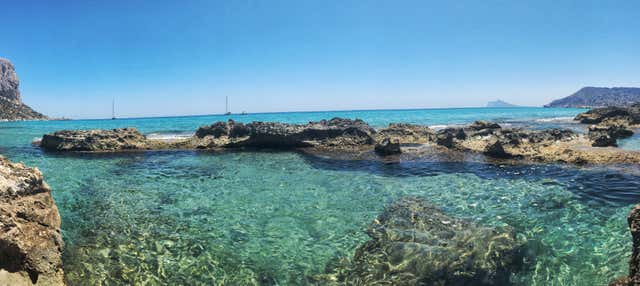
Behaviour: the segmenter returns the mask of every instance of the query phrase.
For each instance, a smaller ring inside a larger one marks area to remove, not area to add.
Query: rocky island
[[[7,59],[0,58],[0,121],[32,120],[45,120],[49,117],[37,112],[22,102],[19,87],[19,80],[15,71],[14,65]]]

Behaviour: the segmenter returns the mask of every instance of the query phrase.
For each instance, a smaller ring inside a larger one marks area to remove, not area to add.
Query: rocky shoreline
[[[463,127],[448,128],[436,131],[426,126],[407,124],[391,124],[386,128],[376,130],[363,121],[338,118],[305,124],[291,124],[272,122],[239,123],[231,120],[200,127],[191,138],[176,140],[164,140],[150,139],[134,128],[125,128],[110,130],[65,130],[44,135],[41,141],[35,143],[45,150],[56,152],[113,152],[151,150],[215,150],[238,149],[285,149],[316,150],[373,152],[383,157],[406,153],[418,156],[410,146],[420,145],[433,147],[434,151],[482,154],[491,159],[515,159],[536,162],[553,162],[586,164],[640,163],[640,152],[623,150],[615,147],[618,139],[634,134],[626,120],[617,117],[609,117],[590,127],[587,134],[577,133],[571,130],[554,129],[542,130],[529,130],[518,128],[504,128],[497,123],[478,121]]]
[[[62,236],[60,230],[61,219],[49,187],[44,181],[41,172],[36,168],[29,168],[21,164],[12,163],[0,155],[0,285],[65,285],[61,259],[63,244]]]

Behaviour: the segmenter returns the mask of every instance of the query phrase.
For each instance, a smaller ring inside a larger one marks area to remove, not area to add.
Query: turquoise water
[[[320,157],[294,152],[206,152],[166,151],[119,154],[61,154],[45,153],[29,144],[35,138],[57,129],[135,127],[148,134],[189,134],[198,126],[228,118],[223,116],[144,119],[0,123],[0,154],[40,168],[51,186],[63,219],[63,233],[66,244],[64,260],[69,285],[305,285],[308,277],[323,272],[327,264],[336,259],[351,257],[355,248],[368,239],[363,231],[389,202],[406,195],[422,196],[441,207],[449,214],[487,225],[509,225],[527,242],[534,259],[526,270],[511,277],[515,285],[602,285],[626,272],[631,241],[626,226],[626,215],[633,204],[640,202],[640,177],[631,172],[607,168],[580,169],[570,166],[548,165],[503,166],[479,163],[415,161],[387,164],[377,161],[357,161]],[[536,127],[575,126],[563,119],[574,116],[581,110],[524,108],[520,109],[461,109],[260,114],[231,117],[242,121],[263,120],[302,122],[337,116],[362,118],[378,127],[393,122],[408,122],[435,125],[467,123],[477,119],[496,120],[510,124],[524,124]]]

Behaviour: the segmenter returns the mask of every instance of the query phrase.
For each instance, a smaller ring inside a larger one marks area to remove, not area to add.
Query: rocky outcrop
[[[120,128],[122,129],[104,130],[75,130],[77,131],[68,130],[58,131],[51,134],[44,135],[40,143],[41,148],[50,151],[88,151],[90,152],[103,151],[142,150],[147,149],[152,149],[150,141],[135,128]]]
[[[292,124],[272,122],[254,122],[246,124],[235,122],[231,120],[227,122],[217,122],[211,125],[199,128],[196,133],[196,139],[200,141],[199,148],[211,148],[220,147],[225,148],[242,147],[267,148],[325,147],[349,147],[375,144],[374,136],[375,130],[362,120],[354,120],[338,118],[333,119],[305,124]]]
[[[376,144],[374,149],[377,154],[384,156],[392,155],[401,153],[401,150],[399,141],[392,142],[389,138],[385,138],[380,142]]]
[[[568,97],[554,101],[544,107],[567,107],[588,108],[612,106],[628,106],[637,102],[640,102],[640,88],[618,87],[609,88],[605,87],[585,87]]]
[[[12,63],[6,59],[0,58],[0,120],[7,120],[11,121],[16,120],[40,120],[47,119],[47,117],[35,111],[28,106],[22,103],[19,88],[19,80],[15,71],[15,69]]]
[[[403,144],[416,143],[424,143],[433,142],[436,137],[436,132],[428,127],[427,126],[411,124],[401,123],[392,123],[386,128],[379,130],[376,134],[376,138],[379,142],[387,138],[393,141],[398,141]]]
[[[629,214],[627,219],[631,234],[632,238],[632,252],[629,264],[629,276],[618,279],[610,284],[610,286],[640,286],[640,205],[636,205]]]
[[[607,164],[612,163],[640,163],[640,152],[622,150],[615,148],[593,148],[594,142],[588,136],[564,129],[530,130],[515,128],[503,128],[497,123],[479,121],[467,126],[447,128],[435,132],[425,126],[405,124],[394,124],[377,132],[362,120],[353,120],[336,118],[306,124],[291,124],[272,122],[254,122],[246,124],[232,121],[215,123],[198,129],[193,137],[188,139],[160,140],[149,139],[132,128],[108,130],[60,131],[46,135],[36,144],[49,151],[82,151],[86,152],[171,149],[189,150],[198,149],[229,149],[233,148],[270,149],[289,149],[302,148],[309,152],[320,151],[362,152],[377,151],[381,154],[396,153],[401,144],[405,144],[403,153],[413,158],[427,146],[432,149],[448,153],[456,152],[460,153],[471,152],[485,155],[497,159],[509,159],[514,158],[548,162],[587,163]],[[619,128],[605,129],[607,136],[626,136],[628,130]]]
[[[0,285],[64,285],[61,255],[63,246],[60,230],[60,217],[49,187],[43,180],[42,174],[35,168],[28,168],[21,164],[10,163],[7,159],[0,157]]]
[[[623,124],[602,124],[597,125],[593,125],[589,127],[588,136],[591,141],[593,147],[617,147],[617,140],[630,137],[634,134],[632,130],[630,130],[628,126]]]
[[[607,121],[621,123],[629,125],[635,125],[640,124],[640,104],[635,104],[628,107],[612,107],[600,108],[592,109],[586,112],[579,114],[573,119],[585,124],[599,124]]]
[[[508,285],[510,274],[520,270],[523,261],[524,243],[517,240],[513,232],[508,228],[500,229],[485,227],[446,215],[442,211],[419,198],[406,197],[390,205],[369,226],[367,233],[371,239],[358,248],[351,263],[331,269],[329,275],[317,277],[322,285]]]

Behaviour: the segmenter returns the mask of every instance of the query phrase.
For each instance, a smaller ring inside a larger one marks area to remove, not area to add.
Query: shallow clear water
[[[603,285],[626,272],[631,240],[626,227],[626,215],[633,204],[640,202],[640,176],[610,168],[580,169],[569,166],[547,165],[502,166],[479,163],[414,161],[388,164],[377,161],[351,161],[319,157],[293,152],[148,152],[120,154],[60,154],[44,153],[30,145],[31,140],[53,130],[68,128],[106,128],[134,126],[147,133],[187,133],[221,118],[213,116],[151,119],[0,123],[0,154],[40,168],[51,186],[63,219],[63,233],[66,244],[64,259],[66,273],[71,285],[302,285],[306,277],[323,272],[326,264],[339,257],[351,257],[355,248],[368,239],[363,231],[388,203],[405,195],[423,196],[450,214],[488,225],[511,225],[524,240],[535,258],[528,270],[511,277],[515,285]],[[495,119],[522,125],[522,118],[537,119],[574,116],[580,110],[554,109],[457,109],[453,110],[372,111],[344,113],[295,113],[238,116],[242,121],[261,120],[303,122],[336,116],[359,117],[379,126],[399,121],[436,125],[468,122],[478,119]],[[536,127],[571,124],[539,119]]]

